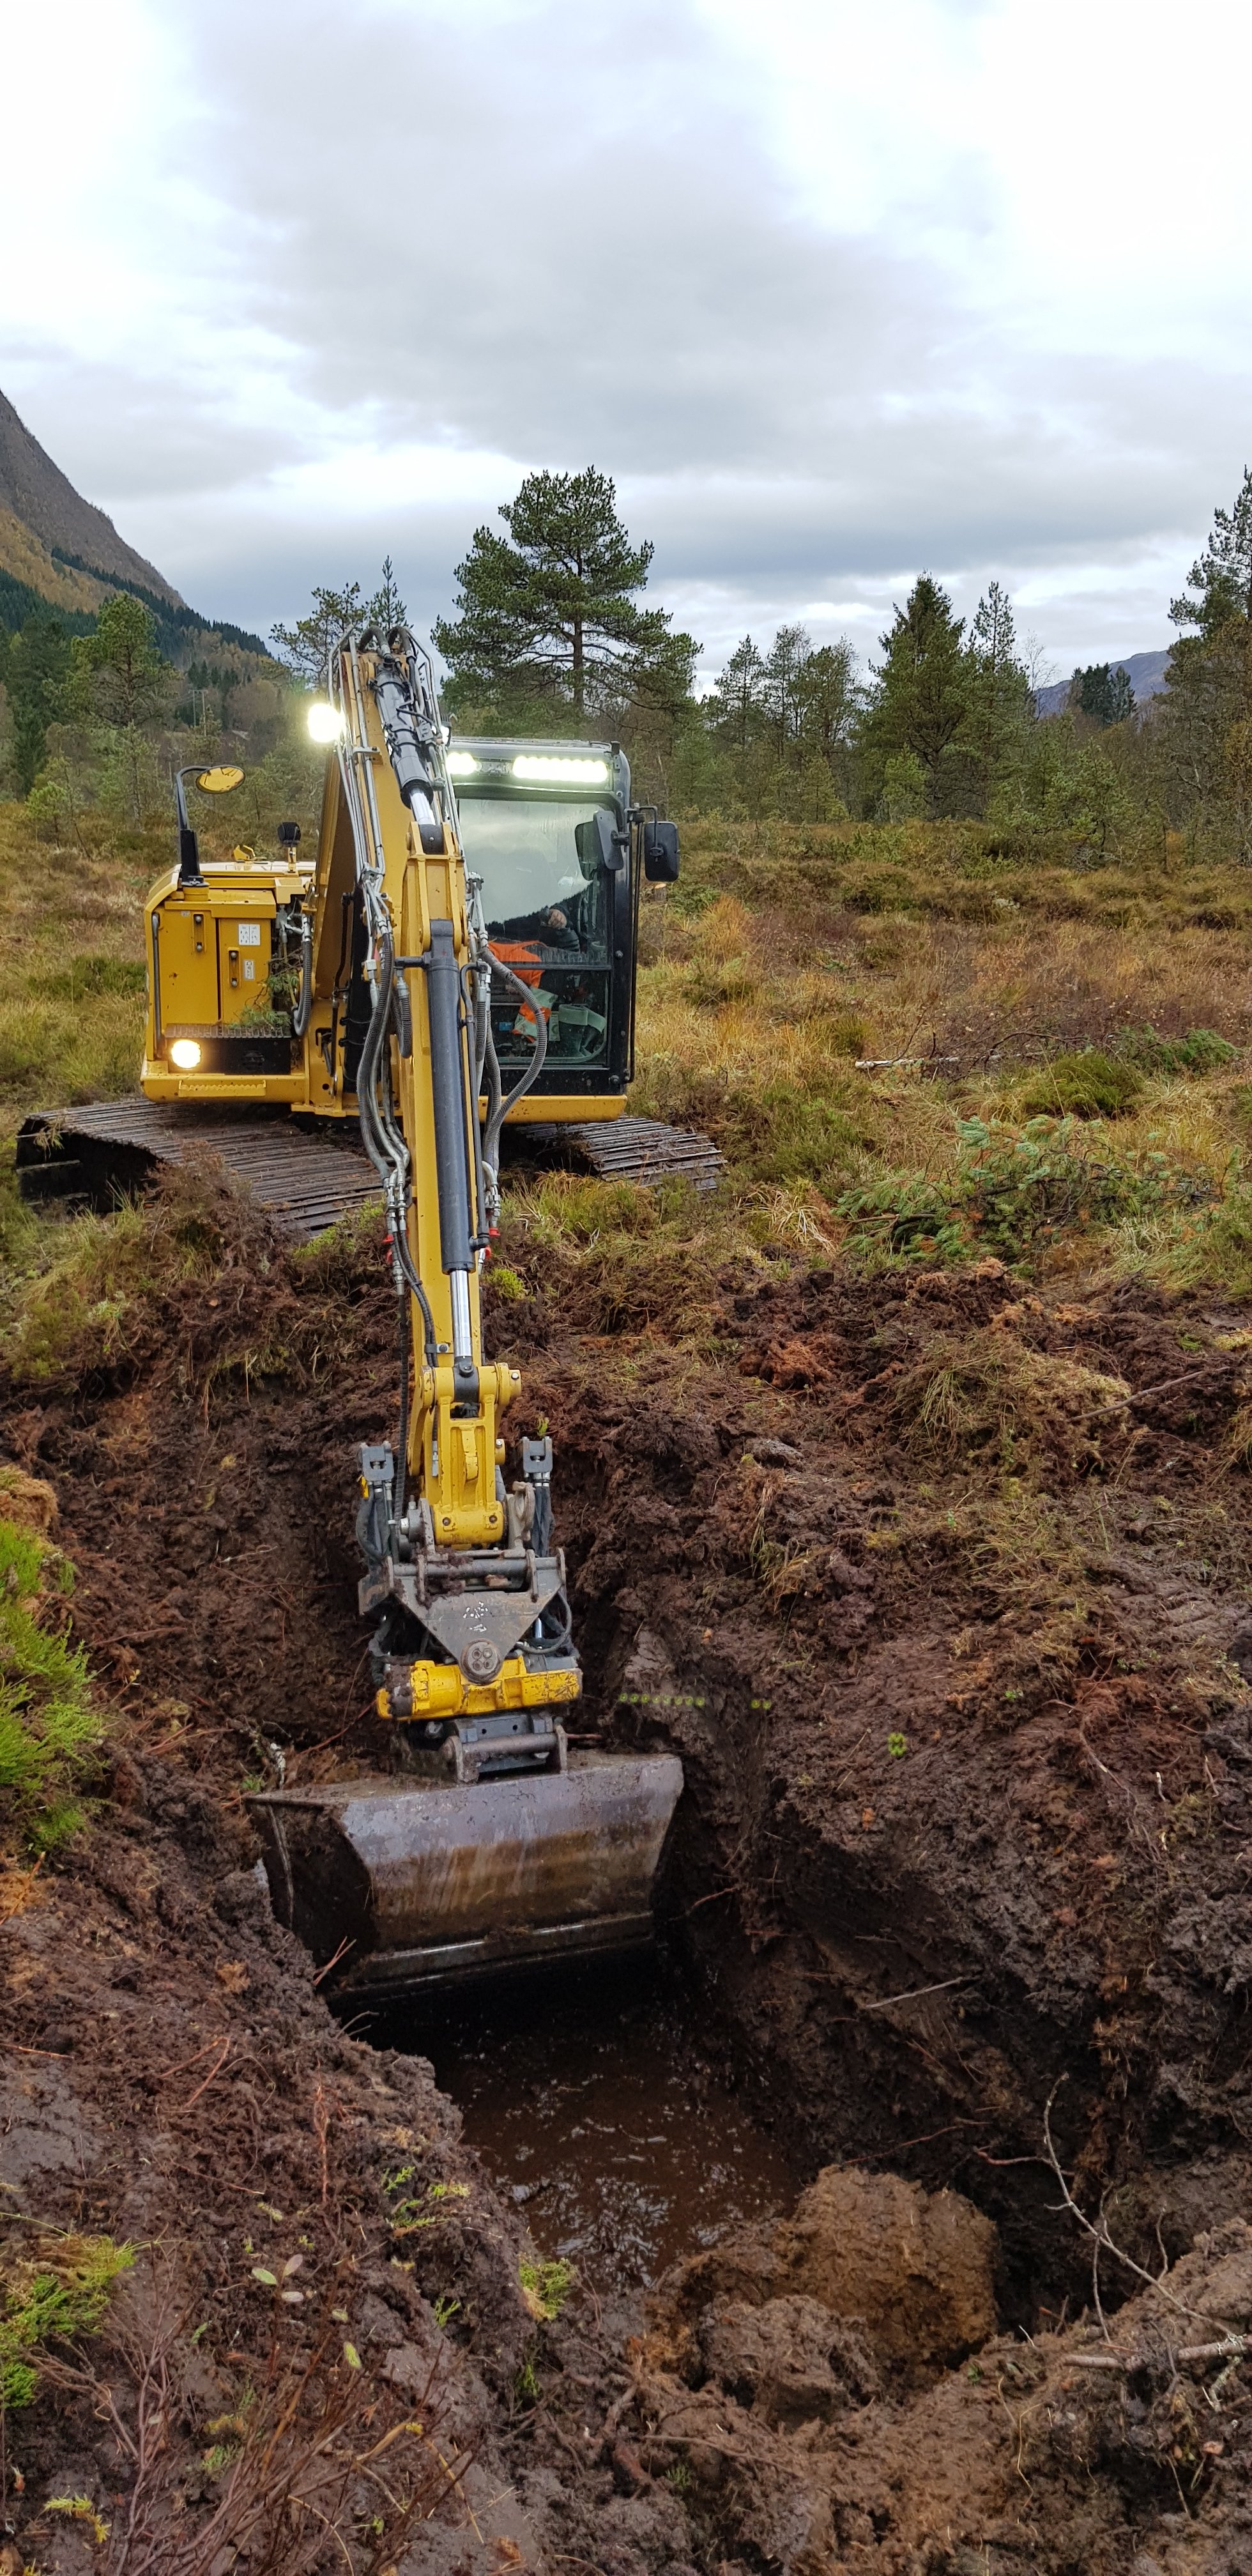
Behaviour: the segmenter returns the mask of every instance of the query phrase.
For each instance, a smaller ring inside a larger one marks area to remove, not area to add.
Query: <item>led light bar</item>
[[[480,767],[479,761],[469,751],[453,750],[446,754],[446,764],[449,774],[454,777],[468,776],[476,773]]]
[[[608,782],[609,770],[605,761],[530,755],[520,755],[512,761],[512,772],[515,777],[537,783],[582,784],[602,784]]]

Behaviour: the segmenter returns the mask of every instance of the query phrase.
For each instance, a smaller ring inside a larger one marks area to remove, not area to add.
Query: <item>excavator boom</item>
[[[311,992],[320,948],[349,930],[360,956],[358,1019],[349,1047],[362,1139],[384,1199],[401,1350],[398,1441],[362,1447],[357,1533],[366,1562],[359,1603],[375,1623],[372,1654],[382,1744],[392,1771],[251,1798],[275,1907],[351,1991],[372,1994],[522,1961],[630,1946],[649,1936],[651,1889],[682,1781],[673,1757],[569,1753],[564,1722],[583,1688],[551,1508],[552,1442],[543,1429],[519,1441],[520,1472],[508,1486],[502,1420],[521,1392],[518,1371],[483,1356],[479,1283],[497,1212],[502,1118],[542,1071],[547,1036],[533,993],[488,941],[477,879],[467,876],[430,665],[411,632],[347,637],[330,661],[329,691],[337,742],[328,773],[311,916],[302,942]],[[531,1063],[506,1094],[492,1034],[492,1002],[504,993],[532,1016]]]

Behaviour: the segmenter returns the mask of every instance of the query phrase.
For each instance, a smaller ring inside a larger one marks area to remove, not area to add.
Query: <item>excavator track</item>
[[[206,1153],[217,1156],[234,1177],[247,1184],[283,1232],[308,1240],[380,1195],[377,1177],[359,1142],[356,1126],[301,1129],[283,1107],[265,1115],[205,1104],[183,1107],[131,1099],[27,1116],[17,1138],[16,1161],[20,1193],[31,1201],[66,1198],[105,1212],[152,1181],[163,1164],[179,1164]],[[652,1187],[673,1176],[685,1177],[700,1191],[714,1188],[724,1169],[723,1158],[706,1138],[647,1119],[624,1117],[614,1121],[529,1126],[508,1131],[511,1160],[568,1162],[606,1177],[621,1177]]]
[[[715,1188],[726,1170],[725,1159],[707,1137],[642,1117],[622,1116],[614,1120],[545,1125],[538,1122],[504,1129],[511,1159],[568,1162],[606,1178],[622,1178],[652,1187],[669,1178],[683,1178],[703,1193]]]
[[[282,1107],[269,1116],[204,1105],[186,1108],[131,1098],[63,1111],[34,1113],[25,1120],[17,1138],[16,1163],[20,1192],[30,1200],[66,1197],[105,1211],[155,1178],[160,1167],[212,1154],[269,1210],[282,1231],[305,1240],[332,1226],[349,1211],[377,1198],[380,1187],[355,1130],[302,1132]]]

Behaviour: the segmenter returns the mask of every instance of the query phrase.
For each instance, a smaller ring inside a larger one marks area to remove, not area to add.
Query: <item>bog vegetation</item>
[[[813,648],[798,628],[740,645],[707,699],[690,697],[695,644],[640,601],[651,550],[628,539],[607,477],[531,476],[495,531],[480,529],[458,574],[457,613],[438,629],[456,723],[621,731],[647,786],[684,819],[684,881],[644,904],[636,1107],[708,1130],[726,1152],[730,1181],[717,1203],[698,1207],[565,1181],[542,1185],[530,1214],[603,1266],[606,1329],[679,1292],[696,1299],[710,1235],[779,1243],[807,1258],[931,1264],[986,1254],[1025,1266],[1097,1258],[1174,1283],[1252,1278],[1246,935],[1252,909],[1252,477],[1215,525],[1173,614],[1179,631],[1165,692],[1136,709],[1120,674],[1080,672],[1061,714],[1040,719],[1004,592],[993,583],[966,631],[929,575],[901,603],[868,677],[845,644]],[[122,594],[79,636],[35,616],[2,642],[0,888],[7,970],[0,1006],[0,1105],[10,1135],[25,1109],[121,1093],[133,1086],[142,1010],[141,898],[169,851],[172,767],[185,760],[241,757],[248,779],[228,818],[242,839],[264,845],[284,812],[313,825],[320,771],[301,738],[302,698],[345,619],[403,620],[391,563],[370,599],[356,583],[317,592],[308,617],[274,631],[270,678],[178,673],[163,660],[144,602]],[[9,1176],[1,1237],[11,1265],[45,1261],[48,1238],[18,1206]],[[82,1278],[110,1333],[126,1282],[100,1290],[96,1255]]]

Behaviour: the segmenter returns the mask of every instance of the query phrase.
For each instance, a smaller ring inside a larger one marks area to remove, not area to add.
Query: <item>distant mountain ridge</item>
[[[1138,704],[1163,691],[1166,685],[1166,672],[1172,647],[1167,645],[1159,650],[1141,652],[1120,660],[1110,660],[1110,670],[1122,670],[1129,680]],[[1037,690],[1035,700],[1037,713],[1042,717],[1064,711],[1072,679],[1066,679]]]
[[[55,557],[58,552],[78,561],[84,569],[126,586],[137,585],[177,606],[187,605],[159,572],[122,538],[105,512],[84,499],[27,428],[9,400],[0,391],[0,506],[22,522]]]
[[[0,626],[17,627],[31,611],[46,607],[60,614],[71,629],[88,627],[106,598],[120,590],[138,596],[151,612],[161,650],[182,663],[200,650],[206,638],[217,638],[245,652],[271,658],[261,638],[234,625],[208,619],[192,609],[162,574],[122,538],[105,512],[83,498],[22,421],[11,402],[0,391]]]

